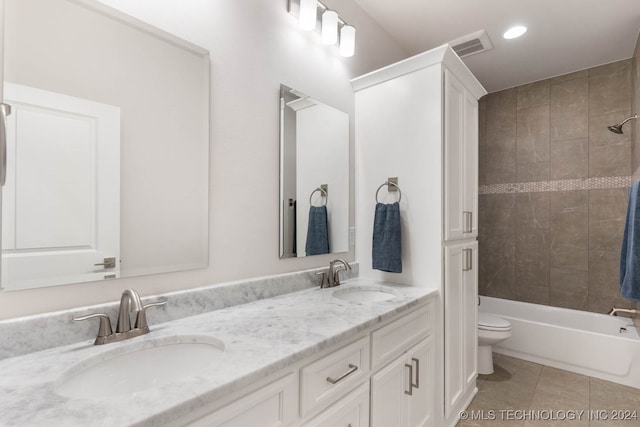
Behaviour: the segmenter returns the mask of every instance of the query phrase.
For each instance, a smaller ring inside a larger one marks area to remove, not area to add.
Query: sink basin
[[[385,301],[396,297],[396,295],[390,290],[375,286],[358,286],[355,287],[340,289],[333,292],[332,296],[345,301],[354,302],[359,302],[364,303]]]
[[[144,390],[195,377],[211,366],[224,351],[224,344],[216,339],[204,336],[180,336],[141,341],[110,350],[77,363],[60,376],[55,387],[57,393],[65,397],[97,399],[128,396]]]

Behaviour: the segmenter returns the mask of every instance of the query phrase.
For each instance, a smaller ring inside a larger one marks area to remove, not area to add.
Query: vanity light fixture
[[[521,36],[527,32],[527,27],[518,25],[520,26],[514,26],[508,29],[502,36],[506,39],[513,39],[517,38]]]
[[[334,11],[330,10],[326,10],[322,15],[322,43],[327,45],[331,45],[335,44],[338,40],[338,14]]]
[[[355,51],[355,27],[348,25],[344,25],[340,31],[340,45],[339,49],[342,56],[346,57],[350,57],[354,55]]]
[[[317,0],[299,0],[299,28],[306,31],[310,31],[316,29],[317,15]]]
[[[319,28],[321,35],[321,42],[326,45],[332,45],[339,44],[339,51],[342,56],[347,57],[353,56],[355,52],[355,34],[356,30],[353,26],[348,24],[338,16],[337,12],[331,10],[321,2],[317,0],[288,0],[288,12],[298,19],[299,27],[304,30],[309,31]],[[321,20],[317,19],[320,12]]]

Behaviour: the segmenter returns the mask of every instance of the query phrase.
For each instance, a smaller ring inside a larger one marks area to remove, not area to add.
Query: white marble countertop
[[[0,426],[124,426],[129,425],[158,426],[184,415],[206,403],[227,395],[334,344],[420,304],[436,293],[435,289],[376,283],[365,279],[350,279],[338,288],[323,289],[313,288],[155,325],[151,324],[151,333],[123,342],[99,346],[87,341],[10,358],[0,361]],[[96,399],[90,398],[91,390],[87,390],[87,398],[75,399],[64,397],[56,393],[56,384],[70,368],[77,370],[80,363],[147,345],[151,342],[174,336],[212,338],[222,341],[225,347],[214,364],[197,376],[130,395]],[[389,300],[369,303],[348,302],[331,296],[335,290],[364,285],[382,286],[397,296]]]

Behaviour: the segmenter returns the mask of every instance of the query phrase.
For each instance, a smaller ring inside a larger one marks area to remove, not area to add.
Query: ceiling
[[[354,0],[404,48],[412,55],[480,30],[486,30],[494,48],[490,50],[465,57],[464,61],[487,90],[492,92],[632,57],[640,26],[640,0],[394,0]],[[517,24],[528,26],[527,34],[517,39],[506,40],[501,36],[508,28]]]

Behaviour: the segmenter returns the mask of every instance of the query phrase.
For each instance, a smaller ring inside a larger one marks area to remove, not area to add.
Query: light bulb
[[[299,23],[299,27],[303,30],[309,31],[314,30],[316,26],[317,16],[317,0],[300,0]]]
[[[355,34],[356,30],[355,27],[348,25],[344,25],[340,31],[340,47],[339,45],[340,54],[345,57],[350,57],[354,55],[355,51]]]
[[[338,15],[335,11],[327,10],[322,14],[322,43],[328,45],[332,45],[336,43],[338,38]]]
[[[527,27],[523,26],[514,26],[507,30],[503,35],[504,39],[512,39],[517,38],[523,35],[527,31]]]

